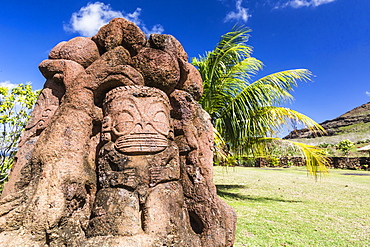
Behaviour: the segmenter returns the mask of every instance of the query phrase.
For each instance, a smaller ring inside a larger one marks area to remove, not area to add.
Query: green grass
[[[349,133],[332,136],[327,136],[312,138],[307,138],[291,139],[290,141],[302,142],[303,143],[316,146],[322,143],[336,144],[341,141],[345,139],[347,139],[353,142],[358,142],[356,141],[370,139],[370,134],[369,132],[365,133],[357,133],[351,132],[353,133]]]
[[[234,168],[215,167],[214,178],[220,196],[236,210],[238,217],[235,247],[252,246],[364,246],[370,246],[370,172],[341,170],[330,170],[329,176],[324,176],[316,181],[312,176],[308,175],[304,168],[272,169],[238,167]],[[358,174],[356,175],[344,175],[346,174]]]
[[[369,157],[369,152],[366,152],[358,151],[358,149],[365,146],[370,145],[370,143],[364,143],[360,144],[355,144],[349,151],[348,157]],[[328,156],[331,157],[345,157],[345,156],[342,151],[336,149],[335,146],[334,146],[323,149],[326,150],[328,152]]]
[[[370,111],[360,111],[360,112],[352,114],[351,115],[352,117],[357,116],[365,116],[370,114]]]
[[[317,145],[323,143],[336,144],[341,141],[345,139],[351,140],[351,141],[356,143],[357,141],[370,139],[370,134],[369,130],[370,126],[370,122],[365,123],[361,122],[347,126],[341,127],[338,128],[339,132],[335,135],[331,136],[325,136],[313,138],[305,138],[291,139],[291,141],[295,141],[300,142],[311,145]]]
[[[368,129],[370,128],[370,122],[366,123],[361,122],[359,123],[353,124],[348,126],[340,127],[339,129],[341,134],[350,133],[357,133],[355,134],[364,133],[368,133]]]

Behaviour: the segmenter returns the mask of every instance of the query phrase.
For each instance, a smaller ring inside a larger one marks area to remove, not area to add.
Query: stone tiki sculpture
[[[213,141],[213,129],[209,116],[197,102],[202,95],[202,81],[198,70],[187,62],[188,58],[182,46],[173,36],[153,34],[149,38],[134,24],[122,18],[115,18],[91,38],[78,37],[58,44],[49,54],[49,58],[39,65],[46,82],[21,139],[9,181],[6,185],[0,199],[0,246],[104,246],[151,247],[157,246],[222,247],[233,246],[236,220],[235,211],[217,196],[215,186],[212,181]]]

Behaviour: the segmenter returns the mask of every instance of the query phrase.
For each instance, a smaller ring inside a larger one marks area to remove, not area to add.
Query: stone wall
[[[331,157],[331,167],[336,168],[343,169],[360,170],[358,169],[366,170],[370,170],[370,158],[368,157],[349,157],[351,158],[343,157]]]
[[[360,170],[370,170],[370,157],[330,157],[330,167],[333,168],[343,169]],[[283,157],[279,159],[279,163],[278,167],[299,166],[305,166],[305,160],[301,157]],[[271,159],[265,158],[258,158],[253,162],[248,162],[249,165],[245,165],[247,162],[243,163],[244,166],[264,167],[275,167]]]
[[[301,158],[303,157],[282,157],[278,159],[279,161],[279,165],[277,166],[281,167],[292,166],[292,165],[297,166],[303,166],[305,165],[305,161]],[[254,163],[254,166],[257,167],[274,167],[273,162],[272,164],[271,159],[267,158],[257,158]]]

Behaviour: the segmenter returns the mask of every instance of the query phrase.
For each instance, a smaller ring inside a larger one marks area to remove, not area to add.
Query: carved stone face
[[[103,130],[106,140],[113,138],[117,150],[124,153],[150,153],[162,151],[168,146],[168,137],[171,127],[170,128],[169,104],[167,96],[161,91],[157,89],[141,86],[126,86],[113,89],[107,95],[103,107],[104,111]]]
[[[31,118],[29,122],[27,124],[26,129],[36,128],[35,129],[36,133],[37,132],[42,130],[45,129],[48,124],[53,116],[59,105],[59,100],[57,96],[53,95],[52,90],[49,88],[45,88],[40,94],[35,106],[35,110],[31,112]]]

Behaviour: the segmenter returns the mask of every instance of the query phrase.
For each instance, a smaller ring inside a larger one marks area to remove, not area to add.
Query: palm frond
[[[302,114],[279,105],[292,101],[293,97],[291,93],[299,81],[309,82],[313,74],[307,69],[287,70],[268,75],[253,82],[252,78],[263,68],[263,62],[251,56],[252,48],[247,45],[250,30],[246,28],[237,28],[222,36],[214,50],[192,60],[193,65],[197,67],[203,79],[204,93],[199,102],[210,115],[215,128],[219,135],[215,138],[222,139],[227,144],[228,152],[239,154],[251,153],[250,151],[268,152],[268,146],[264,146],[269,138],[276,138],[281,131],[294,125],[298,122],[320,133],[324,129],[311,119]],[[307,163],[308,167],[317,165],[322,161],[314,148],[300,145],[302,152],[309,161],[314,159],[314,163]],[[310,169],[315,173],[314,168]]]
[[[280,107],[271,106],[267,107],[264,107],[254,113],[257,113],[249,119],[255,123],[253,124],[257,124],[262,123],[269,126],[269,133],[264,133],[263,132],[264,136],[277,137],[279,133],[281,133],[285,130],[292,130],[295,124],[299,123],[303,125],[308,127],[312,131],[313,131],[319,135],[325,133],[325,129],[320,125],[310,118],[303,114],[285,107]]]
[[[276,137],[285,130],[294,128],[295,124],[300,123],[319,134],[326,132],[323,128],[314,121],[305,115],[285,107],[279,107],[270,106],[266,107],[261,107],[259,110],[255,109],[243,115],[243,111],[231,110],[216,120],[215,127],[227,141],[232,149],[238,150],[237,153],[246,153],[239,147],[245,147],[246,143],[248,144],[251,138],[272,137]]]
[[[274,73],[266,76],[255,81],[251,86],[262,85],[269,85],[277,90],[283,94],[281,96],[275,93],[275,99],[273,102],[276,104],[286,103],[284,95],[285,94],[291,91],[298,86],[297,82],[300,81],[306,82],[311,80],[312,72],[306,69],[296,69],[292,70],[288,70]],[[290,95],[288,98],[289,99],[293,98]]]
[[[284,140],[279,138],[263,137],[261,138],[251,138],[248,145],[249,151],[248,155],[255,157],[263,157],[265,158],[270,157],[272,152],[271,147],[275,146],[271,144],[282,146],[282,145],[294,147],[297,152],[299,152],[301,157],[305,160],[307,169],[310,173],[316,177],[319,175],[328,174],[328,168],[330,165],[330,160],[324,153],[321,148],[297,142],[293,142],[288,140]]]
[[[301,151],[306,161],[306,166],[309,172],[315,176],[316,178],[318,173],[323,174],[328,173],[328,168],[330,165],[330,159],[322,152],[321,148],[297,142],[292,142],[292,145],[293,144],[300,148]]]
[[[262,68],[262,62],[256,59],[251,57],[252,48],[245,43],[248,41],[250,30],[246,28],[235,30],[222,36],[220,41],[213,51],[205,54],[207,55],[192,59],[192,64],[198,68],[203,80],[204,93],[200,102],[205,110],[212,116],[214,112],[223,107],[227,100],[223,100],[223,98],[230,96],[230,92],[237,93],[241,85],[242,85],[254,75]]]

